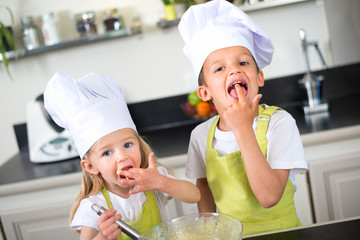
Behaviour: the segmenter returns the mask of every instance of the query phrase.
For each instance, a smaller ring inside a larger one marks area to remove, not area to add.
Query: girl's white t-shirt
[[[90,227],[99,230],[97,224],[99,217],[92,209],[91,207],[94,203],[107,209],[107,204],[105,198],[101,192],[99,192],[86,198],[81,201],[79,207],[76,212],[70,226],[71,229],[76,230],[80,230],[84,226]],[[146,196],[144,192],[142,192],[132,195],[127,199],[119,197],[119,196],[109,191],[108,191],[110,200],[113,208],[117,210],[117,214],[121,214],[123,222],[135,221],[140,213],[144,204],[146,200]],[[171,198],[170,195],[160,192],[154,191],[158,205],[163,221],[167,221],[167,217],[165,207],[167,201]],[[171,178],[175,178],[167,172],[166,168],[159,166],[157,168],[160,174]]]
[[[308,165],[306,161],[302,141],[295,120],[290,114],[285,111],[280,110],[276,110],[270,119],[266,136],[268,142],[267,149],[267,161],[272,169],[290,169],[290,173],[289,177],[296,189],[295,180],[295,175],[304,172],[308,170]],[[186,176],[191,179],[206,178],[206,152],[208,132],[211,125],[216,119],[219,116],[214,116],[214,117],[200,124],[192,131],[188,151],[186,169]],[[213,148],[218,152],[220,156],[223,156],[231,153],[240,150],[235,138],[235,136],[232,131],[225,132],[216,128],[213,141]],[[253,129],[255,133],[257,128],[258,117],[255,117],[253,124]],[[268,106],[263,103],[262,107],[267,108]]]

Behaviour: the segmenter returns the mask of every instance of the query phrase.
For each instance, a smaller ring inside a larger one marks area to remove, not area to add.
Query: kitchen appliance
[[[75,145],[71,136],[70,132],[58,126],[52,119],[44,107],[44,100],[43,95],[39,95],[35,100],[28,103],[27,108],[27,129],[29,149],[29,158],[31,162],[40,163],[59,161],[73,158],[78,156]]]

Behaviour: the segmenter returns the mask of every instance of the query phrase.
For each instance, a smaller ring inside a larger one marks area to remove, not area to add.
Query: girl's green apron
[[[159,224],[162,222],[162,218],[158,207],[156,197],[153,191],[149,191],[151,192],[145,192],[147,198],[146,202],[145,202],[141,212],[135,221],[129,222],[125,222],[132,227],[140,233],[143,234],[150,229]],[[101,190],[106,200],[108,209],[112,209],[112,205],[107,191],[105,187]],[[126,235],[127,234],[122,233],[118,236],[118,240],[131,240],[131,238]]]
[[[206,156],[206,164],[207,180],[219,212],[228,214],[237,218],[242,222],[244,235],[302,225],[296,213],[293,196],[294,194],[294,186],[288,178],[287,184],[282,197],[278,204],[270,208],[263,208],[256,198],[250,187],[240,150],[224,156],[220,156],[212,146],[214,134],[219,118],[210,126],[207,143]],[[256,133],[256,137],[259,145],[266,159],[267,145],[266,134],[269,120],[276,109],[282,109],[272,106],[266,109],[259,106],[259,110],[258,123]]]

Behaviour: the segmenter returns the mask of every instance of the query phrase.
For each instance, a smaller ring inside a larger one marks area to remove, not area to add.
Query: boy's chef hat
[[[57,72],[50,80],[47,85],[44,95],[44,103],[46,109],[56,123],[70,132],[75,143],[78,152],[81,158],[82,158],[95,142],[104,136],[119,129],[128,128],[136,129],[130,114],[121,88],[119,84],[114,78],[95,73],[90,73],[77,80],[66,74]]]
[[[273,55],[273,46],[270,39],[251,18],[236,6],[224,0],[214,0],[206,3],[192,6],[188,9],[182,17],[178,27],[181,35],[185,42],[185,46],[183,50],[185,54],[190,60],[196,77],[199,76],[202,66],[209,54],[218,49],[234,46],[242,46],[247,48],[252,54],[259,68],[261,69],[270,63]]]

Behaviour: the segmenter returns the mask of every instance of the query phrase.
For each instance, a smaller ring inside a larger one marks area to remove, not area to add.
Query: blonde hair
[[[100,173],[96,175],[89,173],[83,169],[82,172],[82,178],[81,187],[79,192],[72,206],[70,213],[70,222],[72,221],[81,201],[86,198],[99,192],[105,185],[105,181]],[[141,157],[141,161],[140,168],[147,168],[149,165],[148,157],[152,150],[149,144],[135,131],[133,131],[135,135],[139,142],[140,148]],[[166,168],[169,173],[173,175],[173,170],[170,168],[158,162],[155,157],[155,164],[158,166],[162,166]],[[84,155],[84,159],[88,158],[89,151]],[[78,229],[77,232],[81,232]]]

